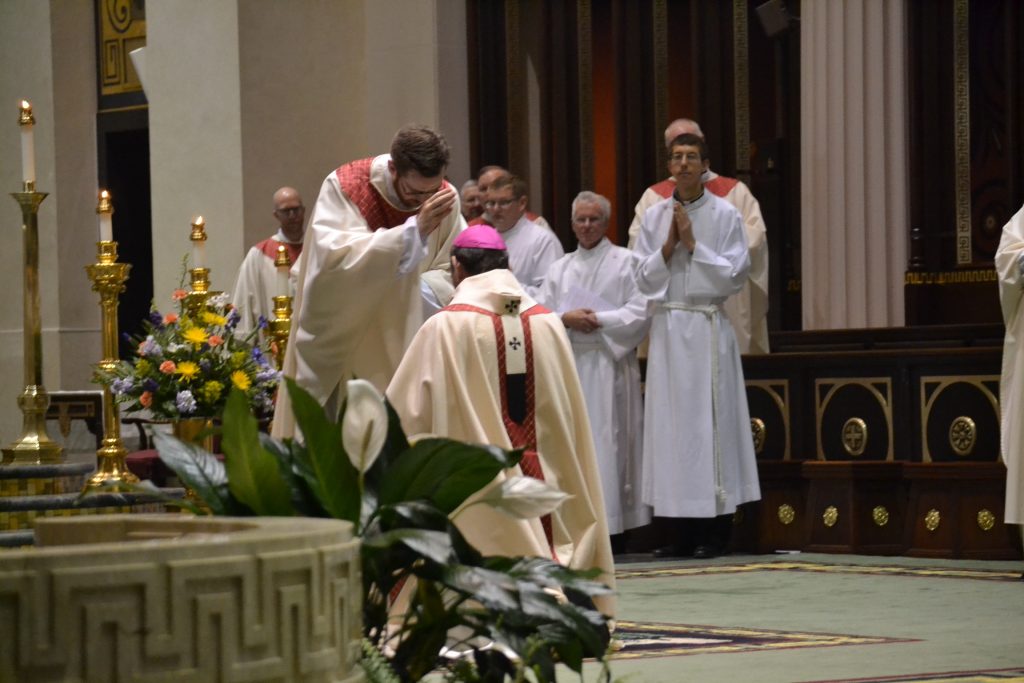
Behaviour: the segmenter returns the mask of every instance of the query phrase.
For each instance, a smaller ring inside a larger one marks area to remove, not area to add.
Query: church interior
[[[767,228],[769,353],[741,357],[762,498],[736,510],[729,553],[712,560],[654,561],[650,551],[663,543],[657,524],[633,530],[616,552],[622,652],[610,660],[615,679],[638,681],[1024,681],[1022,527],[1003,523],[1007,472],[1000,455],[1000,376],[1005,335],[994,259],[1004,226],[1024,204],[1024,4],[1015,0],[255,0],[0,0],[0,183],[14,198],[2,214],[13,240],[0,257],[8,295],[0,306],[0,375],[8,377],[0,404],[0,435],[5,445],[29,428],[27,385],[46,386],[45,424],[75,472],[60,494],[79,488],[97,466],[96,451],[114,419],[129,453],[151,447],[143,426],[111,416],[93,376],[96,363],[133,352],[125,335],[138,333],[152,306],[167,310],[186,277],[197,216],[205,226],[205,289],[228,292],[247,250],[272,229],[271,196],[281,186],[294,186],[311,204],[325,176],[347,161],[385,152],[396,128],[418,122],[442,132],[453,150],[446,177],[456,188],[488,164],[501,165],[528,181],[530,209],[545,216],[567,253],[575,248],[570,205],[580,190],[594,190],[611,201],[608,239],[622,247],[643,190],[666,177],[665,125],[681,116],[701,122],[715,172],[744,181],[758,201]],[[29,584],[3,558],[31,541],[35,519],[76,517],[74,495],[44,510],[23,502],[7,449],[0,470],[0,547],[0,680],[157,680],[127,674],[143,655],[122,656],[124,667],[105,669],[80,653],[68,660],[100,678],[8,677],[27,639],[17,597]],[[94,269],[105,262],[99,190],[112,196],[113,260],[130,265],[115,307],[104,310]],[[144,498],[101,505],[95,512],[151,513],[163,508]],[[32,183],[26,175],[21,101],[32,103]],[[280,673],[266,679],[252,666],[230,680],[359,680]],[[81,617],[99,630],[117,602]],[[116,636],[95,635],[92,646],[116,652]],[[13,236],[30,221],[36,244]]]

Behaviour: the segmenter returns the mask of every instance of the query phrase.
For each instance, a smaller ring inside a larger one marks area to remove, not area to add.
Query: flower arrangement
[[[154,307],[143,324],[143,333],[129,338],[136,344],[135,356],[130,360],[120,360],[111,368],[97,370],[97,381],[109,387],[116,402],[127,405],[127,411],[147,410],[157,419],[176,419],[192,417],[217,417],[222,413],[231,389],[236,388],[245,393],[251,406],[258,415],[269,415],[273,409],[273,399],[280,375],[272,363],[270,352],[261,341],[260,332],[265,322],[246,336],[234,333],[240,316],[223,293],[212,296],[197,314],[189,315],[184,305],[188,293],[179,287],[171,297],[178,303],[179,312],[162,314]]]

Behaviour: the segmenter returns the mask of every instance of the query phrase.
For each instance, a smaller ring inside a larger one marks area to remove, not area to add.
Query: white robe
[[[240,267],[234,286],[231,291],[231,300],[240,315],[236,329],[236,333],[246,334],[257,327],[260,315],[269,321],[274,319],[273,308],[273,297],[277,295],[277,268],[274,264],[274,259],[269,258],[259,247],[255,246],[250,248]],[[288,296],[295,296],[295,271],[291,271],[289,278],[289,287]],[[287,241],[280,229],[273,239],[283,242]]]
[[[646,378],[645,419],[643,458],[643,502],[653,506],[655,516],[707,518],[730,513],[743,503],[761,498],[742,369],[736,339],[720,310],[725,299],[741,289],[749,269],[749,253],[739,211],[708,191],[687,206],[697,244],[692,256],[680,243],[666,265],[660,250],[673,220],[673,200],[669,198],[653,206],[646,212],[636,247],[641,260],[637,275],[638,287],[654,304]]]
[[[564,255],[564,251],[558,239],[550,229],[543,228],[527,218],[525,212],[516,224],[501,234],[508,250],[510,269],[529,294],[536,297],[549,266]]]
[[[552,515],[554,557],[561,563],[574,568],[600,567],[604,583],[614,586],[614,570],[598,473],[586,409],[564,327],[558,317],[548,311],[531,315],[529,325],[533,353],[536,447],[546,482],[571,495]],[[475,311],[443,310],[426,321],[413,340],[386,393],[409,436],[427,433],[469,442],[493,444],[508,450],[512,445],[503,420],[498,357],[493,317]],[[553,556],[538,518],[517,520],[485,505],[475,505],[465,514],[454,514],[454,521],[473,546],[486,555]],[[510,300],[520,301],[519,313],[527,312],[535,303],[508,270],[495,270],[465,279],[456,290],[450,305],[471,305],[501,316]],[[600,609],[612,617],[615,601],[609,597],[598,601]]]
[[[1004,521],[1008,524],[1024,524],[1024,312],[1021,307],[1024,284],[1024,207],[1022,207],[1003,228],[1002,236],[995,257],[995,265],[999,279],[1000,300],[1005,327],[1005,332],[1000,389],[1001,425],[1001,454],[1007,469]]]
[[[764,354],[769,352],[769,338],[767,326],[767,315],[769,308],[769,258],[765,224],[758,202],[744,182],[739,181],[725,194],[720,196],[738,209],[742,216],[747,238],[751,264],[748,279],[742,290],[727,299],[724,306],[733,328],[742,354]],[[646,210],[666,197],[664,181],[647,189],[636,205],[634,218],[629,229],[629,248],[634,248]],[[718,174],[708,170],[707,182],[719,178]]]
[[[555,261],[548,270],[539,298],[544,305],[560,314],[582,307],[593,308],[601,327],[590,333],[567,329],[588,410],[600,473],[609,533],[614,534],[650,523],[650,508],[642,503],[640,492],[643,406],[639,369],[635,351],[648,329],[647,302],[636,287],[634,254],[603,239],[590,250],[580,248]],[[595,302],[586,301],[590,296],[599,297]]]
[[[458,203],[425,242],[420,239],[415,214],[397,226],[371,226],[343,190],[335,171],[325,179],[313,210],[300,263],[292,328],[283,369],[332,413],[340,407],[339,392],[343,382],[354,377],[368,380],[384,392],[410,341],[423,322],[423,307],[420,290],[421,276],[439,289],[451,288],[448,272],[451,241],[465,224]],[[395,208],[411,211],[415,208],[400,206],[388,168],[389,155],[373,158],[369,184]],[[294,428],[287,392],[279,392],[273,431],[277,437],[292,436]]]

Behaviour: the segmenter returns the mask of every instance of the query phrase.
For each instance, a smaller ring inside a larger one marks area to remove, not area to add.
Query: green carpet
[[[759,682],[913,681],[930,682],[1016,681],[1024,677],[1024,581],[1019,581],[1022,563],[794,554],[763,556],[733,556],[710,561],[649,562],[650,556],[623,557],[617,567],[622,650],[611,660],[614,679],[639,683],[748,681]]]

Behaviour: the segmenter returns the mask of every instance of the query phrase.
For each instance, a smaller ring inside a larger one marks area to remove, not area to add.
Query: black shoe
[[[652,553],[655,558],[660,559],[667,559],[688,557],[691,554],[685,549],[678,545],[672,544],[657,548]]]
[[[719,556],[719,553],[716,547],[709,545],[699,545],[694,549],[693,556],[696,559],[711,559]]]

